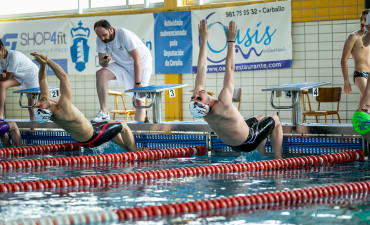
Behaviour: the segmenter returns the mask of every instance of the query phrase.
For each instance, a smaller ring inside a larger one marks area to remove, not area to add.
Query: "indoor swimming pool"
[[[189,148],[185,147],[175,148],[160,152],[155,150],[147,154],[117,156],[120,151],[114,143],[109,143],[94,153],[91,149],[64,151],[63,144],[41,145],[44,152],[32,149],[3,151],[0,165],[2,169],[0,188],[0,220],[2,224],[161,224],[368,224],[370,220],[370,197],[369,193],[370,167],[366,160],[344,163],[346,159],[359,158],[358,154],[326,156],[323,162],[314,158],[294,156],[300,160],[291,158],[283,165],[254,152],[237,156],[209,156],[203,147]],[[330,192],[328,197],[317,189],[316,196],[309,196],[312,192],[295,192],[295,198],[281,203],[275,199],[290,198],[289,191],[332,185],[350,184],[354,182],[366,182],[359,185],[341,186],[323,191],[342,190],[337,196]],[[257,197],[248,204],[236,206],[230,203],[230,197],[235,200],[248,195]],[[266,204],[261,199],[273,196],[277,193],[273,200]],[[86,159],[86,157],[107,155],[101,158]],[[343,192],[343,187],[348,187],[350,193]],[[39,184],[35,182],[43,180],[53,180]],[[5,163],[18,160],[20,163]],[[224,203],[229,207],[220,207]],[[295,166],[287,166],[291,162]],[[54,160],[62,157],[64,160]],[[181,210],[178,206],[187,208]],[[273,165],[271,169],[266,165]],[[212,199],[226,199],[216,201]]]

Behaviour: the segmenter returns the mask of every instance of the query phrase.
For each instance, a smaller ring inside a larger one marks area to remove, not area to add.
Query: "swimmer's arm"
[[[195,82],[195,87],[193,91],[193,95],[196,95],[199,91],[204,90],[206,77],[207,67],[207,49],[206,51],[207,44],[207,40],[209,32],[208,31],[208,26],[205,20],[202,20],[198,26],[199,33],[200,37],[200,46],[198,59],[197,70],[197,74]]]
[[[342,53],[341,64],[341,68],[344,81],[344,91],[348,96],[351,92],[351,88],[349,79],[348,74],[348,64],[347,62],[353,48],[355,44],[356,38],[355,34],[350,34],[346,41],[345,42]]]
[[[32,56],[34,56],[36,61],[40,64],[39,71],[39,83],[41,95],[40,97],[42,98],[44,97],[48,98],[49,97],[49,93],[48,84],[46,77],[46,60],[47,60],[46,56],[43,56],[35,52],[36,53],[31,53]]]
[[[227,31],[226,32],[228,42],[227,45],[227,55],[225,65],[225,71],[224,82],[223,87],[218,98],[221,102],[223,102],[232,103],[232,99],[234,88],[234,81],[235,59],[235,43],[231,41],[235,40],[237,29],[237,27],[233,21],[230,21],[230,23],[228,27],[226,27]]]
[[[53,70],[57,78],[59,79],[60,83],[60,97],[58,101],[58,104],[66,110],[70,109],[72,100],[72,94],[70,84],[68,77],[68,76],[65,72],[58,64],[53,61],[49,59],[47,61],[48,66]]]
[[[103,67],[107,67],[109,63],[109,62],[111,59],[111,57],[105,53],[98,53],[99,61],[99,65]]]

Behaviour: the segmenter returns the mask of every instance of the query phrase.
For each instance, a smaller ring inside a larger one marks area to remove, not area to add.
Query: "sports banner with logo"
[[[206,19],[209,30],[207,49],[208,56],[207,61],[208,66],[207,71],[208,73],[225,71],[225,62],[227,50],[226,27],[232,19],[238,27],[238,31],[235,43],[235,71],[261,70],[287,68],[292,66],[292,50],[291,27],[291,1],[280,1],[278,2],[268,3],[216,9],[192,11],[192,20],[193,40],[198,40],[198,25],[201,19]],[[193,72],[196,73],[196,63],[198,58],[199,46],[199,41],[193,41]]]
[[[108,16],[103,18],[99,17],[63,18],[54,19],[0,22],[0,34],[6,49],[20,51],[32,59],[31,52],[38,52],[46,55],[51,59],[57,62],[68,74],[81,75],[94,75],[100,67],[96,50],[96,35],[93,28],[95,22],[102,19],[106,19],[114,27],[122,27],[131,30],[142,39],[142,40],[154,55],[154,46],[153,25],[154,21],[153,14],[146,14],[142,15]],[[53,74],[53,72],[47,67],[47,74]]]

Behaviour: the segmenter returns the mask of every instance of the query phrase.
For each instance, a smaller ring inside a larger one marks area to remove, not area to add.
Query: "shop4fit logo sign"
[[[86,67],[86,63],[88,62],[89,54],[89,48],[90,48],[87,43],[88,42],[88,38],[90,34],[90,30],[91,29],[82,27],[83,22],[79,21],[78,25],[80,25],[76,28],[72,28],[71,30],[71,34],[73,39],[73,44],[70,48],[71,58],[72,58],[72,62],[75,63],[75,69],[80,72],[84,70]]]

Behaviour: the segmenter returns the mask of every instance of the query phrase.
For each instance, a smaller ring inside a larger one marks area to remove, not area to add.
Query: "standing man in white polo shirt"
[[[99,58],[99,63],[103,68],[96,72],[96,83],[100,106],[100,110],[92,122],[101,122],[110,120],[109,112],[107,108],[108,94],[108,80],[114,85],[124,84],[125,90],[147,86],[151,77],[152,69],[152,58],[149,50],[138,36],[131,31],[123,28],[113,28],[107,20],[100,20],[95,23],[94,28],[97,38],[97,50]],[[136,108],[135,117],[135,121],[144,121],[145,117],[145,108]],[[136,95],[135,105],[140,106],[145,106],[145,98]],[[132,95],[132,93],[127,93],[128,95]],[[112,58],[114,62],[111,62]]]

